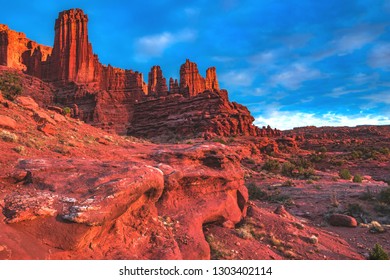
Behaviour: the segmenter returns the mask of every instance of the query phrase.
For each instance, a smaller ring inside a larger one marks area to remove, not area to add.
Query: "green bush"
[[[11,101],[13,101],[16,97],[22,93],[22,83],[19,77],[16,73],[7,71],[9,72],[4,72],[0,77],[0,90],[5,98]]]
[[[71,113],[71,109],[69,107],[65,107],[64,109],[63,107],[63,115],[70,115]]]
[[[296,166],[290,162],[285,162],[284,164],[283,162],[282,168],[282,172],[281,170],[282,175],[289,177],[292,177],[293,175],[293,171],[296,170]]]
[[[389,204],[390,204],[390,188],[385,188],[387,189],[382,190],[379,194],[378,200],[384,203]]]
[[[353,178],[353,182],[356,183],[362,183],[363,177],[360,175],[355,175]]]
[[[211,141],[218,143],[220,143],[226,145],[227,143],[224,139],[220,138],[215,138]]]
[[[280,163],[276,160],[267,160],[264,164],[262,168],[262,169],[267,171],[276,173],[277,172],[280,170]]]
[[[380,244],[377,243],[371,251],[369,255],[369,260],[389,260],[389,258],[388,254],[383,248]]]
[[[341,179],[349,180],[353,177],[352,176],[349,171],[348,169],[342,169],[339,173],[339,175]]]
[[[247,186],[249,198],[251,200],[260,200],[268,197],[267,193],[259,188],[256,184],[252,183],[251,183]]]

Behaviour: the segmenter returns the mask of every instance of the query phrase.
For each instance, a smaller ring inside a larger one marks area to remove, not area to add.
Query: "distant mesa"
[[[217,135],[246,135],[259,136],[281,134],[277,130],[260,129],[253,125],[254,120],[247,108],[239,104],[229,102],[227,90],[220,90],[215,66],[207,69],[205,78],[200,74],[197,65],[188,59],[180,68],[180,81],[169,78],[168,84],[160,66],[153,66],[148,75],[148,83],[144,82],[142,73],[131,70],[125,70],[101,64],[97,55],[93,54],[93,49],[88,37],[88,17],[80,8],[60,12],[55,24],[55,36],[53,48],[41,45],[26,38],[25,34],[10,30],[6,25],[0,25],[0,64],[18,70],[52,84],[56,87],[52,100],[57,104],[71,108],[73,116],[93,125],[118,134],[133,134],[151,138],[154,130],[156,135],[167,135],[179,133],[183,138],[198,137],[211,137]],[[182,112],[179,116],[176,112]]]

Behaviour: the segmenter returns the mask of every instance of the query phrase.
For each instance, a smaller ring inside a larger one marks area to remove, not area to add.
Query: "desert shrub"
[[[305,179],[309,179],[313,177],[315,174],[315,170],[313,168],[309,168],[307,169],[299,170],[300,175]]]
[[[323,146],[319,148],[318,152],[321,153],[326,153],[327,152],[327,148],[324,146]]]
[[[284,187],[291,187],[295,186],[294,182],[291,180],[287,180],[283,182],[282,185]]]
[[[5,98],[11,101],[12,101],[18,96],[22,93],[22,83],[19,76],[16,73],[7,71],[3,73],[0,77],[0,90]]]
[[[246,163],[251,164],[256,164],[256,161],[252,158],[245,158]]]
[[[226,145],[227,144],[225,140],[221,138],[215,138],[211,141],[218,143],[220,143]]]
[[[24,154],[25,152],[25,147],[23,146],[17,146],[13,148],[14,151],[20,154]]]
[[[347,210],[347,214],[351,216],[357,217],[361,215],[366,213],[360,204],[356,203],[351,203],[353,204],[349,204]]]
[[[63,107],[63,114],[66,115],[70,115],[71,113],[71,109],[69,107],[65,107],[64,109]]]
[[[390,155],[390,149],[387,147],[382,147],[378,149],[379,153],[383,154],[384,155]]]
[[[389,260],[389,258],[388,254],[383,248],[380,244],[377,243],[371,251],[369,255],[369,260]]]
[[[357,174],[357,176],[356,174],[353,178],[353,182],[358,183],[362,183],[363,177],[362,176]]]
[[[293,175],[295,169],[296,171],[296,166],[290,162],[286,162],[284,163],[283,163],[281,171],[282,175],[290,177],[294,176]]]
[[[352,177],[352,175],[351,175],[349,170],[347,169],[342,169],[341,171],[340,169],[339,175],[341,179],[350,180]]]
[[[280,163],[276,160],[274,160],[270,159],[265,162],[262,168],[262,169],[267,171],[276,173],[277,172],[280,170]]]
[[[378,200],[384,203],[389,204],[390,204],[390,188],[387,188],[383,190],[379,193]]]
[[[359,199],[364,200],[373,200],[374,198],[374,196],[371,191],[368,187],[366,187],[366,191],[362,193],[359,197]]]
[[[374,210],[379,213],[386,215],[390,214],[390,206],[388,204],[381,202],[379,202],[374,205]]]
[[[259,188],[256,184],[252,183],[251,183],[247,185],[249,198],[251,200],[259,200],[263,199],[267,197],[267,193]]]
[[[1,139],[5,142],[17,142],[18,138],[18,136],[16,134],[9,132],[5,130],[1,130],[0,133],[0,139]]]

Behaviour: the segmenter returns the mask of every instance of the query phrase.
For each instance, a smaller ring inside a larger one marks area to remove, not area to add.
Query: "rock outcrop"
[[[41,78],[42,68],[42,62],[45,62],[52,51],[52,48],[38,44],[33,41],[28,39],[24,33],[14,31],[9,29],[7,25],[0,24],[0,65],[15,69],[24,71],[29,74],[34,75]]]
[[[206,70],[206,79],[203,78],[199,73],[196,63],[191,62],[188,58],[185,63],[181,66],[180,71],[180,93],[187,97],[192,97],[207,90],[219,90],[219,85],[217,79],[216,72],[216,68],[212,67]]]
[[[253,136],[259,136],[265,133],[253,124],[254,119],[246,107],[234,102],[229,102],[227,92],[222,90],[220,91],[206,91],[195,96],[187,98],[182,95],[171,95],[155,99],[151,99],[137,103],[135,107],[132,124],[129,130],[129,134],[140,137],[153,138],[164,140],[184,138],[192,138],[203,137],[207,139],[217,136],[230,136],[234,135]]]

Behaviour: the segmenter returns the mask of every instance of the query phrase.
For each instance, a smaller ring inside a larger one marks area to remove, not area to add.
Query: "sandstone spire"
[[[51,68],[50,66],[49,80],[60,81],[72,81],[82,83],[86,83],[94,81],[95,75],[95,60],[97,60],[92,51],[92,47],[88,39],[88,18],[81,9],[71,9],[60,13],[58,18],[55,23],[55,38],[53,52],[50,60]]]
[[[152,66],[150,73],[149,71],[148,82],[148,94],[157,95],[161,96],[162,95],[167,95],[168,90],[166,80],[164,77],[161,69],[160,66]]]
[[[206,89],[213,90],[219,90],[219,86],[216,73],[216,69],[215,67],[211,67],[206,70],[206,78],[205,83]]]
[[[188,96],[195,96],[200,93],[204,91],[206,89],[205,85],[205,81],[204,79],[199,73],[196,63],[191,62],[187,59],[185,63],[181,66],[180,71],[180,91],[183,95]]]
[[[172,94],[178,94],[180,93],[180,89],[178,84],[178,80],[176,78],[175,80],[171,77],[169,81],[169,93]]]

